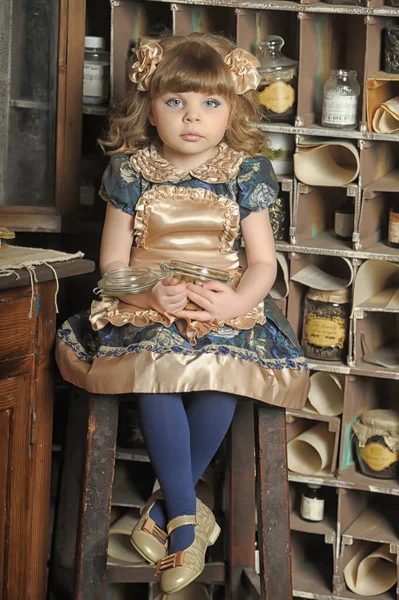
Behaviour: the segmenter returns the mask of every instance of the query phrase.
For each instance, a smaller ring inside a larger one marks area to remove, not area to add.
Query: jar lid
[[[121,267],[116,269],[106,272],[103,277],[98,283],[98,290],[104,295],[116,296],[121,295],[137,294],[152,288],[156,284],[159,279],[159,275],[150,269],[145,267]]]
[[[395,429],[399,432],[399,413],[393,410],[377,409],[365,411],[360,418],[364,425],[376,427],[381,428],[386,428],[390,430]]]
[[[309,288],[309,290],[307,293],[307,297],[311,300],[323,302],[335,303],[340,304],[348,303],[350,300],[350,288],[343,288],[336,290],[332,290],[326,291],[322,290],[318,290],[314,288]]]
[[[344,78],[353,77],[357,77],[357,71],[353,70],[341,69],[332,69],[334,70],[330,70],[330,76],[340,77]]]
[[[206,266],[175,260],[173,260],[169,263],[160,263],[161,272],[165,275],[173,275],[173,273],[177,273],[189,275],[205,281],[206,280],[215,280],[223,282],[228,285],[232,285],[234,281],[234,277],[229,272],[212,268]]]
[[[85,48],[98,49],[105,49],[106,44],[105,42],[105,38],[103,37],[89,36],[85,36]]]
[[[280,52],[285,42],[281,36],[275,35],[269,35],[259,42],[259,46],[264,55],[261,59],[261,66],[258,70],[260,72],[264,71],[277,70],[296,67],[298,65],[298,61],[292,59],[287,57]]]

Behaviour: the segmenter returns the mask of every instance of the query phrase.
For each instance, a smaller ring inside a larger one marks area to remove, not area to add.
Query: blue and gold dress
[[[300,408],[305,404],[308,390],[308,369],[295,334],[271,297],[267,297],[247,315],[226,321],[199,322],[194,319],[179,319],[172,314],[164,314],[126,304],[113,297],[93,301],[90,314],[75,316],[66,321],[58,331],[56,357],[62,376],[68,381],[91,392],[107,394],[188,392],[206,390],[222,391],[285,407]],[[253,211],[259,211],[271,206],[277,197],[278,185],[270,163],[265,157],[252,158],[221,143],[214,158],[190,172],[177,168],[161,157],[156,145],[148,146],[132,155],[118,154],[113,156],[104,174],[100,196],[131,216],[134,233],[130,264],[160,271],[160,263],[176,259],[229,271],[239,280],[242,273],[239,263],[241,240],[240,222]]]

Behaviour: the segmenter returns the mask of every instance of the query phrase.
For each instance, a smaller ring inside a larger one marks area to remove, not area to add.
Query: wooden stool
[[[217,584],[228,582],[226,598],[234,600],[244,597],[259,600],[292,600],[289,517],[289,500],[286,459],[285,409],[248,401],[242,401],[238,405],[231,429],[229,523],[229,554],[226,563],[210,563],[198,581]],[[152,565],[140,567],[107,567],[107,549],[116,446],[119,404],[119,396],[87,394],[76,389],[70,405],[64,455],[64,462],[54,538],[51,581],[57,599],[92,600],[105,600],[106,582],[146,582],[155,581]],[[254,519],[256,494],[258,502],[258,533],[261,575],[257,576],[254,569],[255,531]],[[257,490],[255,495],[254,457],[256,456]]]

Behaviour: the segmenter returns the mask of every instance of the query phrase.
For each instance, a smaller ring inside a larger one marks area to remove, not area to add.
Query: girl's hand
[[[214,319],[221,321],[225,321],[236,317],[245,314],[242,305],[242,299],[231,287],[216,281],[209,281],[200,286],[192,284],[187,284],[187,295],[188,299],[196,304],[204,310],[199,311],[181,310],[176,316],[190,318],[199,321],[208,321]]]
[[[175,278],[167,278],[158,282],[151,291],[153,302],[151,303],[157,311],[162,313],[169,312],[174,314],[181,311],[186,305],[188,301],[187,296],[186,283],[179,283]]]

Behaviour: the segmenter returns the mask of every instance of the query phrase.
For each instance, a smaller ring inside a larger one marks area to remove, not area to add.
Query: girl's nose
[[[189,111],[188,109],[183,118],[184,122],[190,123],[194,122],[198,122],[200,119],[200,117],[198,111],[191,109]]]

